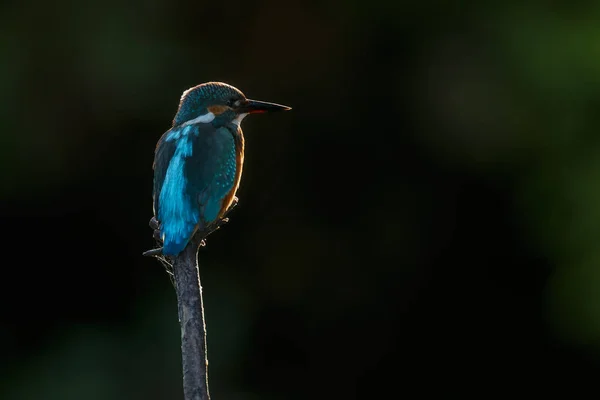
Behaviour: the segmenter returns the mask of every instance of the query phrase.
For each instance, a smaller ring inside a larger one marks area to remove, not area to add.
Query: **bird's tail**
[[[170,256],[175,256],[181,252],[186,246],[198,228],[196,222],[190,222],[186,224],[166,224],[162,226],[163,254]]]
[[[163,254],[169,256],[175,256],[181,252],[185,247],[189,241],[189,238],[184,240],[180,238],[169,238],[165,237],[163,244]]]

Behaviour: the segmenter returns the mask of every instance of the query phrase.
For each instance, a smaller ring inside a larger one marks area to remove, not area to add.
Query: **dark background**
[[[291,105],[292,112],[248,117],[243,124],[248,148],[238,204],[228,225],[210,237],[199,258],[206,305],[211,392],[216,400],[425,398],[431,395],[488,398],[497,395],[555,395],[564,388],[571,399],[598,394],[600,319],[600,111],[600,5],[590,1],[473,1],[281,1],[179,2],[163,1],[44,2],[32,0],[4,2],[0,14],[0,215],[3,253],[0,298],[0,399],[181,399],[179,332],[175,294],[167,274],[157,261],[140,255],[154,245],[147,224],[152,214],[152,161],[156,141],[169,127],[183,90],[205,81],[224,81],[241,89],[248,97]]]

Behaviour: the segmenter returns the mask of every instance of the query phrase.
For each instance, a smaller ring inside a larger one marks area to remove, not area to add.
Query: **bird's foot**
[[[232,202],[221,218],[213,223],[205,227],[205,229],[196,231],[196,232],[192,240],[198,243],[198,247],[206,247],[206,238],[211,234],[222,227],[225,224],[229,222],[229,218],[225,217],[238,205],[239,199],[234,195]],[[163,241],[161,237],[159,221],[154,216],[150,219],[149,224],[150,228],[153,229],[153,237],[159,247],[147,251],[142,254],[145,256],[164,257],[162,253],[163,247],[162,248]]]
[[[150,219],[149,224],[150,228],[154,229],[155,230],[159,228],[159,223],[155,216],[154,216]]]
[[[153,257],[158,257],[162,256],[162,251],[163,249],[162,244],[163,242],[160,233],[160,224],[154,215],[150,220],[149,223],[150,228],[153,229],[153,237],[159,247],[146,251],[141,255],[146,256]]]
[[[160,233],[160,224],[154,215],[149,222],[149,225],[152,230],[153,228],[153,237],[159,244],[162,243],[162,239]]]

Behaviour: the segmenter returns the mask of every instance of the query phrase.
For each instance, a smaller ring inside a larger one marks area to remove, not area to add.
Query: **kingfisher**
[[[153,210],[163,244],[162,254],[174,257],[183,250],[196,232],[201,231],[220,219],[232,204],[242,176],[245,142],[240,122],[249,114],[288,110],[292,108],[283,105],[249,99],[237,88],[221,82],[208,82],[193,87],[183,92],[171,128],[162,135],[156,146],[154,161]]]

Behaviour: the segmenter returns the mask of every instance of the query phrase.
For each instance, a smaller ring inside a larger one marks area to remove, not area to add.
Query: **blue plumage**
[[[154,162],[154,212],[159,224],[160,236],[163,242],[163,254],[173,256],[178,254],[184,249],[196,230],[202,230],[220,218],[229,206],[239,185],[243,162],[244,140],[239,124],[247,113],[289,109],[288,107],[249,100],[237,89],[223,83],[207,83],[188,90],[183,94],[172,128],[163,135],[157,145]]]
[[[182,251],[196,229],[213,223],[219,216],[223,208],[223,200],[233,190],[236,183],[237,167],[236,141],[231,131],[225,127],[217,128],[209,123],[199,123],[182,127],[174,128],[165,134],[159,145],[157,153],[162,155],[163,147],[168,150],[168,158],[157,159],[158,169],[166,168],[163,179],[156,188],[156,194],[158,199],[157,218],[161,223],[161,237],[163,241],[163,254],[175,255]]]
[[[216,158],[216,173],[211,177],[205,177],[209,182],[210,191],[206,191],[206,197],[200,201],[203,207],[203,213],[205,221],[209,223],[213,222],[217,219],[222,207],[223,199],[230,193],[234,186],[236,174],[236,147],[232,136],[226,132],[222,132],[223,147],[219,154],[215,154]]]
[[[162,237],[165,254],[177,254],[187,245],[187,239],[191,236],[200,217],[198,209],[186,193],[187,179],[184,170],[186,159],[192,155],[192,143],[194,138],[189,134],[191,127],[188,126],[172,130],[166,138],[167,141],[176,140],[175,151],[169,163],[161,190],[159,194],[159,201],[162,206],[158,209],[158,218],[162,223]]]

